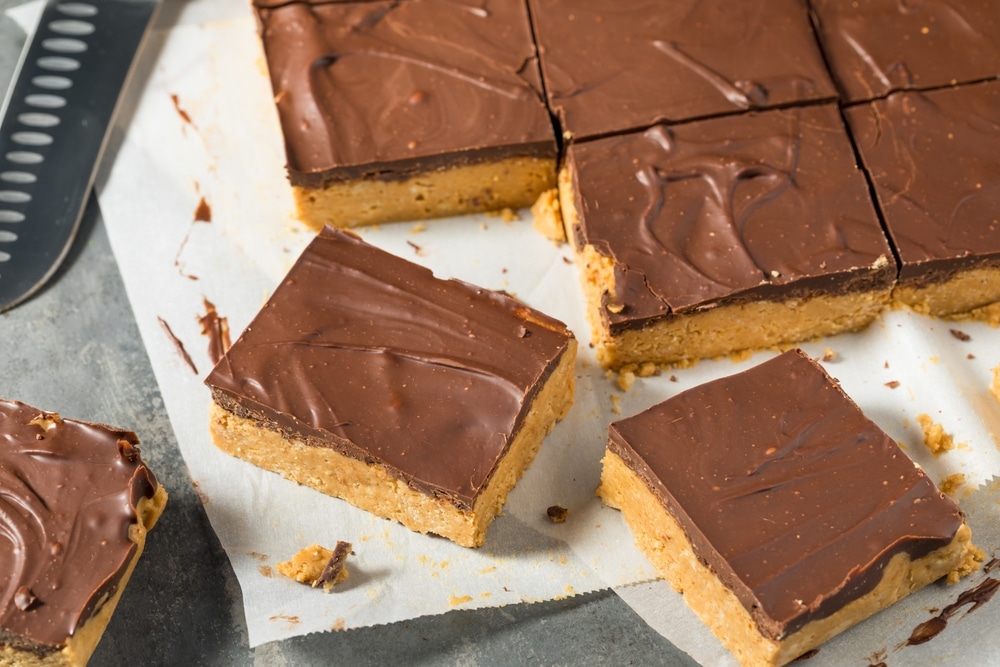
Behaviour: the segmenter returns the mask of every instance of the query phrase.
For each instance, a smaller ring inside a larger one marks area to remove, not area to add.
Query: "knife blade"
[[[133,68],[135,58],[150,29],[160,0],[47,0],[37,30],[25,47],[3,106],[0,127],[0,313],[30,298],[51,278],[70,249],[79,225],[121,96]]]

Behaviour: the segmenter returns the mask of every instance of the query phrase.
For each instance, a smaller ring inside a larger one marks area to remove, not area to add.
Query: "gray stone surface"
[[[239,587],[190,481],[139,335],[96,203],[92,198],[78,237],[65,264],[46,288],[23,305],[0,315],[0,395],[71,417],[104,422],[135,430],[143,441],[143,454],[171,494],[167,509],[149,538],[148,547],[92,660],[93,665],[479,665],[689,665],[694,663],[648,627],[611,591],[551,602],[474,611],[462,611],[362,630],[314,635],[249,649]],[[3,12],[20,0],[0,0],[0,91],[6,89],[25,38]]]

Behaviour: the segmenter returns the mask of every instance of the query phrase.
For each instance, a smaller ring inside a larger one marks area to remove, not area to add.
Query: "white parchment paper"
[[[174,5],[161,14],[132,85],[98,183],[100,204],[118,264],[185,460],[242,587],[251,645],[311,632],[379,624],[454,610],[549,599],[612,587],[656,629],[703,664],[728,665],[734,661],[670,588],[655,578],[620,517],[594,498],[608,422],[641,410],[690,386],[761,362],[773,353],[760,353],[743,362],[712,361],[639,381],[627,392],[620,390],[594,361],[571,252],[534,233],[527,210],[515,222],[482,215],[431,221],[425,227],[405,223],[360,230],[367,241],[434,269],[435,273],[506,291],[567,323],[581,341],[576,402],[568,417],[557,426],[490,531],[485,547],[467,550],[442,539],[419,535],[224,455],[212,446],[206,429],[209,394],[201,380],[210,369],[208,342],[198,322],[212,304],[237,337],[313,235],[294,220],[277,121],[250,10],[243,0],[203,0]],[[991,557],[1000,552],[998,526],[1000,405],[987,393],[991,368],[1000,362],[1000,332],[978,323],[945,323],[903,312],[889,312],[866,331],[803,345],[815,357],[832,350],[834,358],[824,364],[852,396],[936,481],[960,471],[967,481],[955,496],[967,512],[978,543]],[[923,646],[901,646],[914,627],[986,575],[981,573],[956,586],[934,585],[823,646],[808,664],[925,664],[932,659],[943,663],[988,664],[1000,647],[1000,634],[988,631],[1000,616],[1000,602],[952,619],[945,633]],[[338,539],[354,543],[348,582],[328,595],[274,575],[274,564],[314,541],[331,546]],[[927,412],[961,443],[956,450],[936,458],[923,447],[916,416]],[[570,509],[568,522],[549,523],[544,510],[555,503]],[[182,358],[178,344],[189,354],[197,372]],[[17,14],[30,27],[32,9]]]

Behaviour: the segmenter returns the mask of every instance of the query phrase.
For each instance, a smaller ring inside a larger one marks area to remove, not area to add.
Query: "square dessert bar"
[[[257,316],[206,379],[214,400],[210,427],[215,444],[228,453],[418,531],[438,534],[464,546],[481,546],[488,527],[555,422],[566,414],[573,399],[576,341],[565,325],[503,294],[455,280],[437,279],[429,270],[371,246],[350,233],[327,227],[314,239]]]
[[[604,502],[621,510],[638,546],[697,615],[744,666],[783,665],[924,585],[947,575],[971,572],[976,551],[962,511],[904,454],[890,436],[869,420],[823,369],[798,350],[791,350],[744,372],[703,384],[611,425],[599,492]]]
[[[302,221],[318,230],[325,224],[346,226],[451,215],[532,204],[541,192],[554,186],[557,150],[550,116],[545,105],[531,29],[524,0],[423,0],[363,2],[296,0],[285,3],[256,0],[257,17],[286,148],[288,172]]]
[[[646,128],[659,122],[674,122],[802,102],[835,99],[837,94],[821,55],[805,4],[799,0],[763,0],[740,4],[725,0],[672,0],[666,3],[631,0],[530,0],[530,5],[550,107],[560,120],[564,136],[577,140]]]
[[[894,300],[933,316],[990,316],[989,305],[1000,301],[1000,94],[1000,81],[922,92],[899,92],[884,99],[846,108],[846,115],[864,164],[869,173],[891,239],[898,254],[900,269]]]
[[[567,237],[574,244],[599,361],[612,368],[634,363],[682,364],[744,350],[797,342],[815,337],[860,329],[872,321],[888,301],[896,266],[836,106],[819,105],[717,118],[574,144],[569,146],[559,182],[559,202]]]
[[[61,418],[16,401],[0,400],[0,665],[74,667],[85,665],[99,642],[143,550],[146,536],[163,511],[168,496],[141,458],[136,434],[107,426]]]
[[[881,97],[898,90],[934,88],[995,78],[1000,75],[1000,15],[994,3],[981,0],[922,0],[918,2],[905,2],[898,0],[865,0],[861,2],[846,2],[842,0],[810,0],[819,39],[845,102],[863,101]]]

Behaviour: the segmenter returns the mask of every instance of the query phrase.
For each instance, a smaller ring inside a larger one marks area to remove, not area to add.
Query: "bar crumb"
[[[996,400],[1000,403],[1000,364],[992,369],[992,379],[989,390]]]
[[[921,414],[917,416],[917,420],[921,427],[923,432],[923,440],[926,447],[936,456],[940,455],[955,448],[955,444],[953,436],[947,433],[940,424],[936,423],[928,414]]]
[[[348,578],[348,571],[346,567],[346,560],[348,556],[354,554],[351,543],[338,541],[336,547],[331,550],[316,544],[311,545],[301,550],[289,560],[277,563],[276,568],[279,573],[296,581],[307,584],[315,588],[321,587],[329,593],[334,586],[341,583]]]
[[[938,486],[941,491],[947,495],[953,496],[965,485],[966,479],[964,473],[954,473],[942,479]]]
[[[554,505],[547,508],[546,513],[550,521],[554,523],[562,523],[566,521],[569,513],[568,509],[559,505]]]

